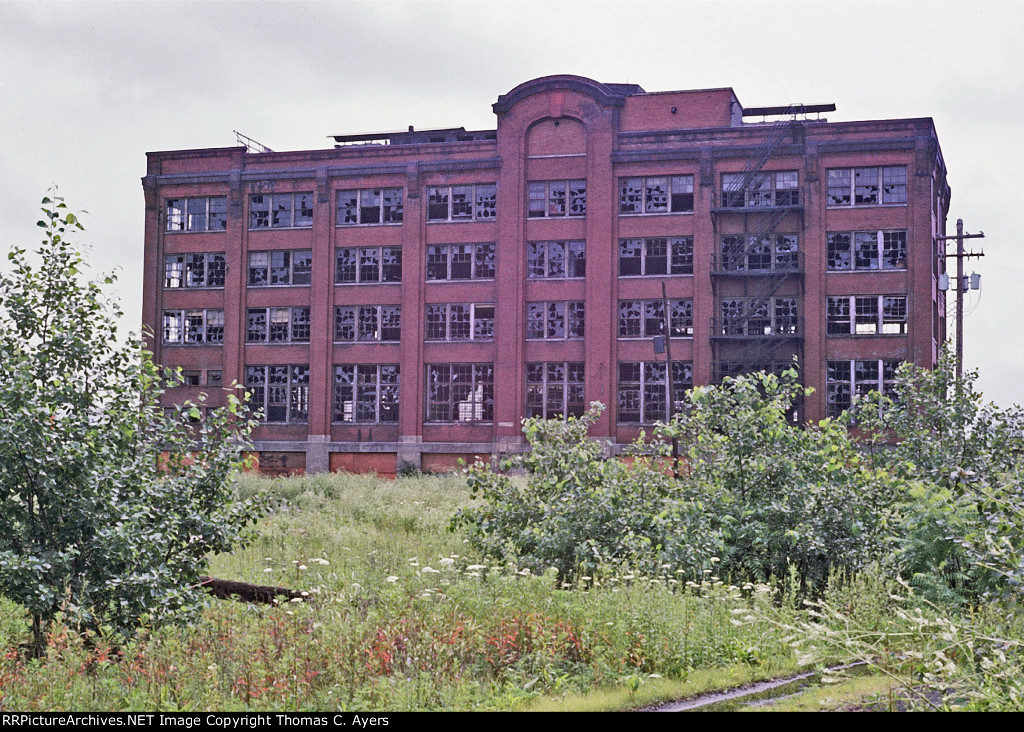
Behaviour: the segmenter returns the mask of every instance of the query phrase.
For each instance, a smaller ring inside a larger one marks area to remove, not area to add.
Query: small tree
[[[1005,558],[1013,555],[1019,563],[1024,542],[1016,509],[1024,504],[1020,474],[1024,443],[1024,410],[1019,406],[1004,408],[987,402],[976,388],[977,372],[970,371],[957,381],[954,358],[947,350],[933,371],[907,363],[897,371],[893,399],[874,392],[852,410],[858,426],[874,445],[871,457],[878,468],[890,471],[910,488],[900,508],[902,515],[899,546],[893,557],[894,568],[933,600],[961,603],[973,602],[984,592],[1001,591],[1018,582],[1024,569]]]
[[[881,556],[885,550],[885,522],[898,490],[885,471],[873,469],[862,458],[844,426],[829,418],[816,424],[797,425],[790,418],[791,409],[808,390],[798,384],[796,371],[790,370],[779,376],[762,372],[725,380],[721,385],[693,389],[688,407],[655,432],[665,438],[676,437],[689,448],[687,481],[706,495],[704,502],[720,528],[725,546],[720,570],[735,577],[765,578],[784,576],[792,565],[803,582],[821,588],[833,569],[856,570]]]
[[[194,587],[210,553],[227,551],[245,539],[244,529],[262,513],[261,501],[236,501],[231,477],[241,464],[241,448],[254,423],[238,397],[229,394],[226,407],[203,415],[199,404],[187,404],[166,415],[158,403],[165,383],[137,337],[118,344],[117,319],[123,314],[97,283],[83,280],[84,261],[66,237],[82,225],[61,199],[43,198],[45,236],[35,267],[24,249],[14,248],[8,255],[13,271],[0,277],[0,593],[22,604],[31,615],[35,654],[43,651],[47,629],[58,613],[87,628],[108,627],[126,636],[142,623],[185,617],[199,606],[201,592]]]

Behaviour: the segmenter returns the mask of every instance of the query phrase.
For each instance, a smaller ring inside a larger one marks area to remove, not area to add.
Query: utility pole
[[[962,382],[963,360],[964,294],[965,287],[964,259],[984,256],[984,253],[964,252],[964,239],[984,238],[984,233],[972,234],[964,234],[963,219],[957,219],[957,235],[951,236],[937,237],[941,241],[957,240],[957,250],[955,254],[947,254],[943,248],[943,258],[955,257],[957,261],[957,302],[956,309],[957,313],[956,332],[956,374],[958,393]]]
[[[671,338],[671,319],[665,282],[662,281],[662,293],[664,324],[663,330],[666,353],[666,378],[668,389],[667,420],[670,423],[675,413],[675,393],[670,342]],[[672,445],[672,456],[673,474],[675,478],[679,479],[679,450],[678,439],[673,430]]]

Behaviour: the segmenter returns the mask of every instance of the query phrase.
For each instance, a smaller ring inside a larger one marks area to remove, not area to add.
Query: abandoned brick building
[[[168,403],[207,392],[216,405],[231,382],[247,385],[265,418],[253,436],[263,469],[312,472],[341,469],[392,474],[405,463],[427,470],[450,469],[461,458],[521,449],[523,417],[580,414],[591,400],[608,405],[591,434],[621,446],[668,413],[671,383],[677,403],[687,388],[759,368],[778,369],[798,359],[802,381],[816,390],[800,407],[802,419],[838,414],[861,392],[889,388],[895,367],[904,360],[931,366],[945,337],[945,302],[936,282],[945,265],[935,238],[944,235],[950,192],[933,122],[927,118],[832,123],[819,116],[833,105],[743,108],[731,88],[648,93],[634,84],[605,84],[575,76],[550,76],[522,83],[493,103],[497,129],[468,131],[463,128],[336,136],[333,148],[285,153],[239,147],[149,153],[143,186],[146,200],[144,317],[157,363],[181,368],[187,382],[164,395]],[[673,368],[665,369],[665,303]]]

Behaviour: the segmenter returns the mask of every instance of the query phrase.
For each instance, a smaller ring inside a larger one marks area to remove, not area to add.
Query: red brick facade
[[[946,333],[935,238],[944,234],[950,193],[933,124],[930,118],[829,123],[795,109],[779,123],[750,123],[731,89],[646,93],[636,85],[607,85],[579,77],[557,76],[528,81],[497,99],[497,131],[448,130],[341,136],[333,150],[254,153],[242,147],[149,153],[147,175],[144,319],[158,363],[181,367],[195,383],[171,390],[168,402],[206,392],[221,400],[218,384],[246,383],[268,418],[255,432],[256,448],[284,471],[373,470],[390,475],[405,464],[441,470],[461,457],[520,449],[523,416],[575,413],[594,400],[608,406],[591,434],[623,445],[667,411],[666,355],[655,352],[654,336],[664,332],[663,283],[671,315],[671,351],[678,391],[762,365],[777,366],[798,357],[802,380],[816,390],[801,407],[801,417],[815,420],[840,410],[859,391],[885,386],[891,368],[902,359],[932,366]]]

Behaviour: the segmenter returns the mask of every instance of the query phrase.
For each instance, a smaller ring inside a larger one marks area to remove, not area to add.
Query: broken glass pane
[[[335,313],[335,322],[334,341],[351,341],[355,340],[355,308],[350,306],[344,307],[337,307]]]
[[[292,194],[279,194],[271,197],[272,209],[271,227],[289,227],[293,226],[292,207],[293,203]]]

